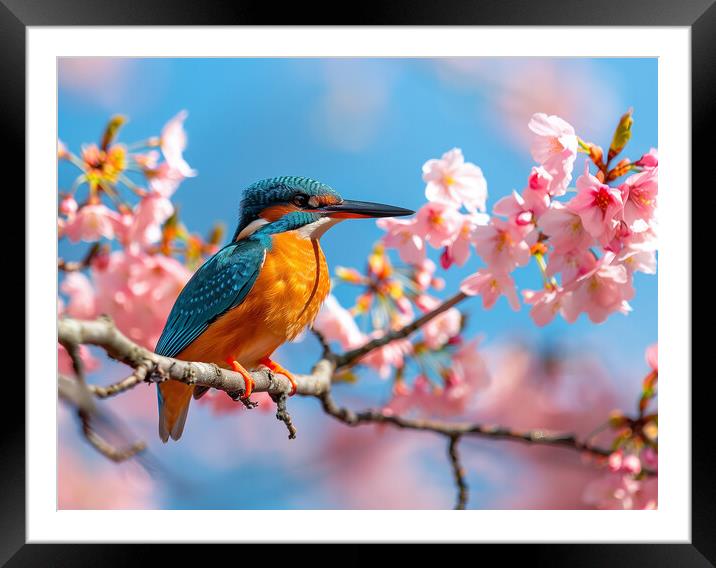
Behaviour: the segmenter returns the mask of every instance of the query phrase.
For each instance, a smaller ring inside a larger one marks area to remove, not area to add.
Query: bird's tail
[[[163,442],[167,442],[170,436],[173,440],[178,440],[181,436],[184,428],[194,387],[178,381],[168,380],[158,384],[159,429],[159,435]]]

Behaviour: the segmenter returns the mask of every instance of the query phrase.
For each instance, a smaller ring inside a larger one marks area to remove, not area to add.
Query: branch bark
[[[131,388],[142,381],[157,382],[172,379],[191,385],[200,385],[232,393],[244,391],[246,387],[241,374],[207,363],[183,361],[159,355],[139,346],[123,335],[109,318],[103,317],[92,321],[82,321],[69,318],[60,318],[58,328],[58,339],[64,345],[95,345],[103,348],[111,358],[118,360],[135,369],[145,368],[144,377],[136,376],[138,372],[117,384],[109,387],[91,387],[100,398]],[[293,375],[297,383],[297,393],[310,396],[318,396],[329,389],[334,364],[322,358],[315,366],[311,375]],[[289,380],[281,375],[276,375],[266,369],[250,372],[254,382],[253,392],[267,392],[274,395],[290,392],[291,386]]]

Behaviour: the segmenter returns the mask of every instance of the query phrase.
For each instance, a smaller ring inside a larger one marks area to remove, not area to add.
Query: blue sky
[[[347,198],[373,200],[416,209],[424,202],[421,165],[451,148],[460,146],[467,160],[481,166],[488,183],[488,208],[513,189],[522,190],[533,162],[529,152],[527,122],[533,111],[561,114],[583,138],[607,147],[619,115],[633,106],[635,123],[627,154],[635,158],[657,146],[657,61],[653,59],[563,59],[467,59],[445,60],[403,59],[215,59],[63,60],[59,67],[59,137],[71,148],[97,140],[108,117],[119,112],[130,117],[120,136],[127,143],[158,133],[164,123],[181,109],[189,111],[187,160],[200,174],[184,182],[174,199],[188,228],[205,234],[216,220],[226,223],[229,235],[234,230],[242,188],[261,178],[282,175],[304,175],[330,184]],[[573,326],[559,319],[545,328],[534,327],[526,308],[514,313],[503,299],[487,313],[476,299],[464,304],[471,317],[469,332],[484,334],[487,345],[517,337],[536,345],[556,343],[601,354],[606,365],[635,389],[642,368],[644,348],[657,340],[657,277],[636,274],[633,312],[627,316],[616,314],[597,327],[583,317]],[[372,221],[350,221],[333,228],[321,241],[330,266],[363,266],[367,252],[381,234]],[[309,341],[285,348],[285,358],[298,371],[307,370],[316,355]],[[180,507],[217,507],[217,496],[189,499],[167,494],[166,505]],[[172,447],[163,455],[189,472],[194,461],[188,450]],[[455,290],[460,280],[477,266],[475,258],[464,268],[447,273],[447,291]],[[539,274],[531,266],[516,275],[520,287],[538,286]],[[291,506],[286,493],[278,492],[270,503],[258,498],[241,506]],[[272,483],[262,463],[255,463],[238,474]],[[295,403],[305,423],[310,423],[317,409],[312,400]],[[216,484],[228,488],[237,472],[216,471]],[[60,188],[68,188],[76,172],[61,165]],[[346,302],[353,297],[349,287],[338,287],[336,295]],[[291,486],[291,471],[282,470],[280,484]],[[316,496],[315,506],[330,506],[330,498]],[[61,255],[74,256],[63,244]],[[270,438],[282,440],[282,431]]]

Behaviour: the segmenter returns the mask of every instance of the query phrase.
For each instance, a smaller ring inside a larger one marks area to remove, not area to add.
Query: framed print
[[[579,9],[554,2],[519,7],[509,2],[469,9],[449,2],[436,12],[387,6],[356,14],[355,22],[270,21],[262,8],[151,2],[142,13],[77,1],[24,3],[3,1],[6,131],[25,141],[27,361],[24,432],[16,421],[7,429],[2,554],[8,565],[132,561],[145,553],[130,543],[367,543],[372,542],[531,543],[530,557],[562,565],[713,564],[713,490],[705,458],[710,454],[707,381],[691,379],[691,233],[692,168],[709,162],[696,133],[706,131],[713,92],[713,7],[707,2],[613,5]],[[22,163],[18,143],[11,163]]]

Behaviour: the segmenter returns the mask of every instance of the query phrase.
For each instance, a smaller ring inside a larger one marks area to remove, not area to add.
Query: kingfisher
[[[290,395],[296,392],[296,382],[291,373],[270,357],[282,343],[295,339],[304,328],[312,324],[330,289],[329,269],[318,240],[331,227],[344,219],[406,216],[415,212],[403,208],[369,202],[346,200],[330,186],[306,177],[284,176],[258,181],[245,189],[241,201],[239,221],[232,240],[204,263],[189,280],[176,300],[155,350],[158,354],[183,360],[211,363],[237,372],[244,377],[246,388],[241,397],[248,400],[254,385],[249,371],[264,367],[288,378],[292,386]],[[158,383],[159,435],[163,442],[181,438],[192,398],[200,398],[208,389],[172,380]]]

